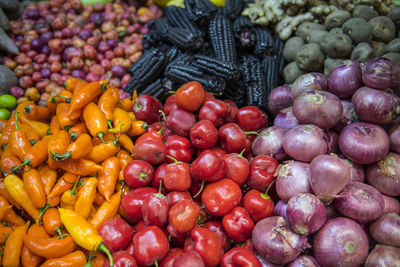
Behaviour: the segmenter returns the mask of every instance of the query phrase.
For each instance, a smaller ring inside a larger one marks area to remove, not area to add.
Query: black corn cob
[[[187,10],[190,19],[196,23],[197,24],[202,26],[208,24],[211,16],[217,11],[217,7],[213,3],[208,0],[184,0],[185,9]]]
[[[202,45],[203,41],[201,36],[196,36],[191,33],[187,30],[179,28],[174,27],[169,29],[165,39],[174,45],[184,50],[190,50],[188,51],[196,50],[202,47]]]
[[[259,27],[255,27],[254,29],[256,38],[255,49],[255,54],[261,57],[272,55],[275,53],[275,42],[273,37],[269,30],[265,28]]]
[[[267,104],[268,98],[268,94],[266,88],[266,81],[263,69],[260,62],[252,57],[247,57],[249,58],[245,58],[243,63],[241,66],[241,71],[243,78],[245,82],[247,94],[247,105],[253,105],[258,107],[263,110],[267,110],[268,102]]]
[[[254,27],[249,18],[244,16],[240,16],[234,21],[233,25],[233,29],[235,36],[235,37],[239,42],[242,47],[246,48],[253,47],[255,44],[255,37],[254,30],[253,32]]]
[[[149,31],[148,33],[143,35],[142,42],[142,43],[144,50],[147,50],[151,48],[156,47],[158,46],[160,41],[161,41],[161,36],[155,31]]]
[[[157,31],[161,38],[165,38],[168,33],[169,29],[171,29],[173,26],[169,24],[169,22],[164,18],[160,18],[162,19],[153,20],[149,22],[149,29]]]
[[[172,26],[179,28],[184,29],[188,31],[193,35],[196,36],[201,36],[205,34],[190,20],[189,15],[185,9],[175,6],[168,6],[165,10],[165,17]]]
[[[278,66],[279,68],[278,63],[275,57],[271,56],[268,56],[263,58],[262,63],[261,63],[263,68],[266,79],[266,87],[268,95],[269,95],[272,90],[278,86],[278,75],[279,71]]]
[[[237,79],[239,78],[240,72],[239,68],[234,64],[230,62],[224,62],[221,60],[207,56],[198,54],[193,56],[191,61],[192,65],[202,70],[203,71],[228,80]]]
[[[148,85],[141,91],[139,92],[138,90],[138,94],[141,95],[145,94],[152,95],[152,96],[159,91],[163,91],[163,87],[162,82],[160,77],[159,79],[155,80],[155,81]]]
[[[211,20],[209,27],[209,33],[210,37],[211,45],[217,57],[218,58],[226,62],[230,62],[235,64],[237,59],[236,49],[231,20],[220,15],[219,15]]]
[[[171,65],[178,64],[186,64],[186,65],[190,64],[192,55],[188,53],[183,53],[179,55],[171,62],[170,66]]]
[[[167,64],[168,64],[174,61],[181,53],[181,52],[178,48],[174,46],[174,47],[169,48],[168,52],[167,50],[166,53],[166,58]]]
[[[244,4],[243,0],[228,0],[222,8],[221,6],[218,10],[218,13],[232,20],[235,20],[241,14]]]
[[[276,54],[278,65],[278,70],[280,75],[282,75],[284,66],[285,65],[285,61],[283,55],[284,42],[279,38],[279,35],[275,35],[275,42]]]
[[[244,82],[240,80],[236,80],[228,83],[224,92],[223,97],[226,98],[230,99],[233,101],[240,107],[244,106],[246,103],[246,86]]]

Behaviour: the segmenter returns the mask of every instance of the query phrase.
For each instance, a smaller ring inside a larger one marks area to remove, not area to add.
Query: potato
[[[393,8],[389,11],[389,12],[387,16],[392,20],[395,25],[399,22],[400,22],[400,7],[395,7]]]
[[[400,38],[396,38],[394,39],[386,45],[385,52],[400,52]]]
[[[353,13],[353,17],[362,18],[367,21],[368,21],[375,17],[379,16],[379,15],[371,6],[365,5],[358,5],[354,8]]]
[[[390,52],[391,53],[387,53],[383,55],[383,57],[389,59],[393,64],[398,65],[400,64],[400,53]]]
[[[332,71],[336,66],[341,65],[345,62],[345,59],[341,59],[331,58],[327,57],[324,62],[324,75],[329,76],[331,76],[330,75]]]
[[[299,50],[304,44],[304,40],[300,37],[299,37],[295,36],[297,37],[292,37],[286,41],[285,45],[284,46],[283,52],[282,52],[284,57],[287,62],[290,62],[295,61],[296,55],[296,54]]]
[[[350,57],[352,60],[356,60],[362,62],[364,62],[375,57],[374,51],[368,43],[359,43],[353,50]]]
[[[372,28],[372,31],[373,39],[377,41],[381,41],[385,43],[387,43],[391,41],[391,40],[395,38],[395,30],[396,32],[395,26],[391,19],[385,16],[380,16],[372,19],[369,22]]]
[[[297,29],[295,34],[300,37],[304,39],[304,40],[308,40],[310,35],[312,31],[317,30],[325,30],[325,29],[324,25],[319,24],[310,22],[303,22]]]
[[[357,44],[363,42],[369,42],[372,38],[372,30],[370,25],[365,19],[361,18],[352,18],[348,20],[342,25],[343,32],[351,37],[352,41]]]
[[[345,10],[337,10],[328,15],[325,21],[325,28],[329,30],[336,27],[341,27],[344,22],[351,18],[351,13]]]
[[[375,56],[380,57],[378,56],[382,56],[385,52],[386,50],[386,46],[383,42],[373,41],[369,43],[371,44],[370,45],[374,52]]]
[[[312,31],[309,37],[309,40],[306,40],[310,43],[313,43],[320,44],[325,36],[329,33],[328,32],[324,30],[314,30],[316,31]]]
[[[344,34],[343,29],[340,27],[336,27],[332,29],[329,31],[329,34]]]
[[[296,62],[299,68],[306,71],[317,71],[321,70],[325,57],[323,53],[322,53],[319,45],[317,44],[307,44],[303,46],[302,46],[296,55]]]
[[[18,86],[18,79],[14,72],[7,67],[3,65],[0,65],[0,95],[7,94],[8,94],[11,88],[17,86]]]
[[[304,71],[300,70],[296,63],[297,62],[291,62],[284,67],[283,71],[283,75],[285,82],[285,83],[290,84],[294,82],[297,78],[305,73]]]
[[[322,51],[328,56],[334,58],[344,58],[349,55],[350,52],[352,48],[352,41],[350,37],[344,34],[334,34],[328,33],[330,34],[326,35],[321,44]]]

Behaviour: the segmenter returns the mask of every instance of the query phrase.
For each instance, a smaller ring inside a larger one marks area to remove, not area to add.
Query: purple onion
[[[255,226],[252,233],[252,239],[257,252],[261,255],[262,258],[273,263],[280,264],[285,264],[292,261],[301,253],[303,249],[311,247],[309,246],[306,236],[297,234],[292,231],[287,220],[285,218],[277,216],[272,216],[260,220]]]
[[[324,75],[321,73],[307,73],[309,74],[304,74],[298,77],[293,84],[291,92],[292,98],[293,100],[304,91],[315,90],[319,90],[326,91],[328,88],[328,78]]]
[[[280,216],[286,218],[287,218],[286,207],[287,209],[287,203],[283,200],[279,200],[275,206],[274,213],[275,216]]]
[[[73,71],[72,69],[71,76],[77,78],[84,80],[82,79],[85,79],[86,75],[86,74],[83,70],[75,69]]]
[[[335,200],[335,206],[338,211],[345,216],[354,220],[361,223],[366,223],[375,220],[381,216],[384,208],[384,201],[381,194],[373,187],[364,183],[352,182],[347,184],[347,185],[340,194]]]
[[[303,235],[307,235],[312,234],[316,232],[322,227],[326,220],[326,214],[324,205],[315,195],[308,193],[303,194],[299,194],[293,197],[289,200],[287,204],[286,211],[287,217],[294,232]]]
[[[37,9],[33,8],[30,8],[25,10],[24,15],[28,18],[34,20],[36,20],[40,18],[40,13]]]
[[[390,146],[391,150],[396,151],[394,152],[400,153],[400,124],[395,126],[389,131],[390,137]]]
[[[288,107],[288,108],[281,110],[276,116],[274,120],[274,126],[281,126],[287,129],[290,129],[294,127],[299,125],[299,123],[297,119],[293,114],[292,111],[292,107]]]
[[[319,198],[325,202],[329,202],[348,184],[350,177],[350,168],[347,163],[346,163],[336,155],[319,155],[313,159],[310,165],[310,184],[313,191]]]
[[[112,75],[115,77],[122,78],[126,73],[126,72],[125,68],[120,65],[115,65],[113,66],[112,66],[110,70],[111,70]]]
[[[275,173],[276,179],[276,192],[280,199],[287,201],[293,197],[301,193],[311,193],[312,191],[310,184],[310,174],[309,172],[310,168],[310,164],[291,160],[283,163],[279,165]]]
[[[348,182],[359,182],[363,183],[365,180],[365,171],[362,165],[357,164],[344,157],[343,155],[340,155],[341,160],[342,159],[349,165],[350,169],[350,181]]]
[[[111,48],[112,49],[113,49],[118,46],[118,41],[114,39],[109,39],[108,41],[107,39],[107,43]]]
[[[101,26],[102,22],[103,24],[104,19],[103,15],[99,13],[91,13],[89,19],[90,22],[94,23],[97,27]]]
[[[12,87],[10,90],[10,94],[14,96],[14,97],[18,99],[19,98],[24,96],[25,94],[25,93],[24,89],[23,89],[19,87]]]
[[[323,266],[337,266],[358,267],[364,262],[368,254],[368,238],[366,234],[359,224],[350,219],[339,217],[327,221],[325,224],[316,235],[313,244],[313,249],[314,255],[318,262]]]
[[[52,73],[50,69],[48,68],[42,68],[40,71],[41,74],[44,79],[49,79]]]
[[[65,48],[62,54],[62,57],[63,61],[70,61],[72,58],[77,57],[82,58],[83,56],[83,54],[82,49],[72,46],[68,46],[70,47]]]
[[[337,133],[329,131],[327,131],[325,132],[326,136],[327,148],[327,153],[332,153],[336,154],[339,153],[339,149],[338,142],[339,136]]]
[[[352,96],[355,91],[363,85],[362,78],[362,74],[360,65],[357,61],[352,60],[345,62],[345,64],[337,66],[331,73],[329,80],[329,89],[332,93],[341,98],[347,98]]]
[[[50,31],[46,32],[45,32],[40,35],[40,39],[42,43],[42,44],[46,44],[47,45],[50,40],[53,39],[54,36],[52,32]]]
[[[367,167],[366,174],[366,178],[367,182],[378,190],[383,194],[391,196],[400,196],[400,155],[396,153],[389,152],[383,159],[376,163]]]
[[[338,133],[340,133],[344,127],[354,122],[358,122],[359,121],[357,115],[354,110],[354,106],[353,103],[347,100],[341,100],[343,111],[340,121],[335,125],[333,129]]]
[[[389,213],[393,212],[397,214],[400,214],[400,203],[396,198],[387,196],[382,194],[382,195],[384,202],[384,208],[383,213]]]
[[[260,261],[261,265],[261,267],[282,267],[282,265],[274,264],[276,263],[269,262],[264,259],[258,254],[256,254],[257,259]]]
[[[303,91],[299,96],[297,96],[293,103],[293,113],[301,124],[313,124],[324,129],[328,129],[336,125],[340,121],[343,112],[343,108],[339,98],[336,96],[328,92],[315,90]]]
[[[387,213],[383,215],[378,219],[369,225],[369,231],[372,237],[378,242],[385,245],[389,245],[397,247],[400,247],[400,215],[393,213]]]
[[[48,45],[44,45],[41,50],[41,53],[48,55],[49,55],[51,51]]]
[[[320,267],[319,263],[318,263],[314,257],[306,255],[299,255],[295,260],[290,263],[287,267]]]
[[[392,87],[400,82],[400,71],[399,67],[395,65],[389,60],[385,58],[376,58],[361,64],[362,74],[362,79],[365,84],[366,85],[374,88],[381,89]]]
[[[83,41],[87,41],[91,36],[92,38],[92,32],[88,30],[84,29],[81,31],[80,31],[78,35],[80,39],[85,40]]]
[[[32,39],[30,43],[30,45],[31,49],[36,50],[34,51],[40,52],[43,46],[43,45],[40,39],[38,38],[34,38],[36,39]]]
[[[98,48],[99,52],[104,53],[110,50],[111,49],[109,45],[108,46],[107,42],[103,41],[100,41],[98,45]]]
[[[314,125],[306,124],[308,125],[300,125],[288,130],[285,134],[283,138],[283,147],[287,154],[293,158],[300,161],[309,162],[318,155],[325,154],[327,151],[326,135],[322,129]]]
[[[290,87],[286,85],[282,85],[273,89],[269,95],[268,104],[268,109],[270,113],[274,115],[278,114],[281,110],[286,108],[292,106],[293,100],[291,96],[291,89]]]
[[[383,128],[377,125],[361,122],[357,122],[347,125],[342,131],[339,137],[339,146],[342,153],[349,159],[359,164],[371,164],[380,160],[389,152],[389,137]]]
[[[287,130],[280,126],[273,126],[265,129],[258,134],[252,143],[252,151],[255,156],[262,155],[267,155],[271,156],[275,158],[279,161],[284,159],[287,155],[285,151],[282,146],[283,136]]]
[[[365,262],[364,267],[390,266],[399,266],[400,264],[400,248],[396,248],[391,246],[382,245],[378,244],[369,254]]]
[[[392,93],[374,89],[367,87],[362,87],[357,90],[353,95],[352,100],[354,107],[355,112],[360,120],[367,122],[379,124],[391,124],[395,120],[400,117],[400,98]]]

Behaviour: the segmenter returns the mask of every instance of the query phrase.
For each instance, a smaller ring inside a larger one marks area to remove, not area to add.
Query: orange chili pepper
[[[106,259],[103,253],[97,252],[96,251],[91,259],[89,255],[89,260],[91,263],[93,267],[103,267]]]
[[[7,120],[1,119],[0,120],[0,131],[2,131],[7,123]]]
[[[68,159],[66,160],[58,163],[59,168],[63,169],[64,171],[72,173],[72,174],[84,176],[94,175],[98,172],[102,170],[102,167],[94,162],[89,160],[81,159],[73,160],[75,159]]]
[[[7,145],[0,159],[0,167],[2,171],[6,173],[10,173],[12,170],[12,168],[21,164],[21,162],[19,159],[19,158],[12,154],[11,149],[12,148],[8,145]]]
[[[88,218],[86,219],[89,221],[94,217],[97,211],[96,207],[93,205],[91,205],[91,206]]]
[[[134,145],[134,144],[130,137],[125,134],[121,134],[119,138],[119,142],[122,146],[124,148],[128,151],[132,153],[132,152]]]
[[[9,226],[0,226],[0,245],[4,245],[5,244],[7,239],[12,232],[13,232],[13,228]],[[24,222],[22,225],[23,225],[26,223]]]
[[[38,267],[43,259],[42,257],[32,253],[24,244],[21,251],[21,262],[23,267]]]
[[[84,87],[88,84],[85,80],[81,80],[79,81],[78,81],[74,88],[72,93],[75,94],[77,93]]]
[[[99,206],[103,204],[106,200],[97,190],[95,195],[94,202],[94,203]]]
[[[63,226],[62,221],[61,223],[60,215],[57,209],[55,208],[48,208],[44,213],[42,219],[44,228],[48,234],[53,235],[58,234],[60,238],[63,238],[64,236],[61,231],[61,229]]]
[[[47,198],[51,198],[56,196],[60,196],[65,192],[73,187],[76,182],[78,178],[78,176],[68,172],[66,173],[63,174],[63,175],[57,182],[52,189],[47,197]]]
[[[14,210],[12,208],[10,209],[9,209],[4,212],[2,220],[6,222],[9,222],[10,224],[19,226],[24,224],[26,222],[20,216],[16,214]],[[0,197],[0,206],[4,208],[8,207],[10,206],[9,202],[10,203],[16,202],[8,195],[8,192],[6,191],[7,194],[12,201],[8,201],[7,198],[2,195]],[[3,185],[5,184],[3,183],[2,183]]]
[[[15,229],[15,231],[9,235],[5,245],[2,263],[3,263],[3,266],[12,267],[18,267],[20,264],[20,259],[21,251],[23,243],[23,240],[29,225],[29,221],[26,224]]]
[[[120,204],[121,198],[121,191],[119,191],[112,196],[109,202],[105,201],[98,209],[95,215],[90,222],[93,226],[97,229],[107,220],[115,216],[118,210]]]
[[[38,220],[40,214],[39,210],[33,203],[25,189],[23,181],[18,177],[12,174],[11,174],[4,178],[4,182],[7,190],[11,197],[27,212],[30,216],[36,220]]]
[[[49,129],[49,125],[43,122],[38,121],[34,120],[29,120],[23,112],[23,109],[28,105],[34,102],[31,101],[27,101],[18,105],[15,112],[19,112],[18,117],[23,124],[28,124],[32,130],[38,134],[40,138],[42,138],[47,135]]]
[[[101,162],[114,155],[118,152],[118,147],[119,149],[118,143],[118,139],[111,142],[103,143],[100,144],[92,147],[92,149],[86,157],[87,159],[97,163]]]
[[[70,91],[71,92],[72,92],[78,83],[78,82],[82,81],[79,78],[71,77],[67,79],[64,84],[66,90]]]
[[[88,131],[85,124],[86,123],[80,122],[71,127],[68,131],[71,140],[75,140],[77,138],[81,135],[85,133],[88,133]]]
[[[25,132],[28,138],[31,143],[39,140],[40,138],[38,134],[32,130],[30,126],[27,124],[18,124],[19,128]]]
[[[77,199],[75,203],[74,210],[85,218],[87,218],[88,217],[90,213],[90,209],[92,205],[96,195],[96,191],[98,184],[98,179],[94,178],[89,178],[84,180],[84,183],[82,187],[79,191],[79,194]]]
[[[83,108],[89,103],[102,93],[102,91],[106,88],[107,84],[102,84],[98,82],[91,82],[93,83],[89,83],[83,87],[79,90],[75,89],[73,93],[73,96],[71,102],[71,107],[70,112],[75,112],[73,111],[79,110]]]
[[[56,112],[56,117],[61,129],[63,129],[68,126],[70,127],[74,125],[78,120],[81,114],[81,110],[76,110],[72,112],[70,112],[71,106],[71,104],[65,103],[60,103],[57,105]]]
[[[50,169],[48,165],[47,164],[43,164],[38,167],[38,168],[44,187],[45,192],[47,196],[49,195],[51,190],[56,182],[57,178],[57,171],[53,169]]]
[[[54,169],[59,169],[59,165],[58,161],[55,161],[52,157],[48,157],[47,162],[49,168]]]
[[[103,141],[106,143],[111,141],[115,141],[115,139],[118,138],[114,135],[116,134],[111,133],[106,133],[102,139],[98,138],[99,137],[94,137],[92,140],[92,145],[95,146],[103,143]]]
[[[98,105],[100,109],[105,115],[107,121],[112,122],[113,118],[113,111],[114,109],[117,105],[119,100],[119,96],[118,89],[116,88],[111,88],[107,90],[101,95],[101,96],[98,102]]]
[[[32,146],[29,140],[25,131],[21,130],[18,126],[18,113],[15,113],[16,120],[15,129],[10,135],[9,144],[12,153],[16,156],[22,161],[26,158],[25,157],[29,151]]]
[[[67,132],[65,131],[59,131],[55,133],[54,133],[48,142],[48,156],[52,158],[53,160],[58,161],[62,161],[66,159],[70,156],[67,152],[67,149],[69,145],[69,136]]]
[[[61,127],[56,116],[54,116],[51,119],[50,125],[49,127],[49,131],[52,133],[50,134],[54,134],[62,129],[61,128]]]
[[[46,104],[49,110],[49,113],[53,115],[55,114],[57,105],[59,103],[70,103],[72,97],[72,93],[70,91],[64,90],[57,95],[52,97],[51,97],[47,100]]]
[[[145,122],[140,120],[136,120],[132,122],[131,127],[128,132],[128,134],[130,137],[134,137],[139,136],[147,132],[148,126],[149,125]]]
[[[60,206],[61,208],[68,209],[74,209],[75,204],[77,199],[77,192],[76,194],[78,184],[79,184],[80,179],[79,175],[72,189],[64,192],[61,197]]]
[[[95,103],[91,102],[83,109],[83,117],[85,121],[87,129],[89,130],[90,134],[94,137],[98,136],[101,140],[107,131],[108,126],[107,121],[107,120],[104,114]]]
[[[132,189],[128,186],[126,186],[124,181],[122,180],[121,179],[119,183],[117,183],[116,188],[117,193],[118,191],[122,191],[122,197],[123,197],[128,194],[131,190]]]
[[[37,106],[37,105],[33,103],[24,107],[24,113],[27,118],[31,120],[46,120],[49,118],[50,114],[48,108],[43,106]]]
[[[56,195],[58,196],[51,197],[47,197],[47,204],[51,206],[51,207],[55,207],[59,205],[60,204],[61,196],[62,195]]]
[[[129,130],[131,126],[132,120],[128,113],[124,110],[119,108],[115,108],[113,112],[113,122],[114,128],[107,130],[110,132],[115,133],[122,132],[122,133],[127,131]]]
[[[0,220],[3,220],[5,214],[7,214],[12,207],[12,205],[7,205],[9,206],[0,206]]]
[[[133,159],[129,153],[125,150],[121,149],[118,153],[117,156],[120,161],[120,164],[119,179],[117,180],[122,181],[124,180],[123,171],[125,167],[129,162],[133,160]]]
[[[67,153],[70,153],[71,158],[73,159],[77,159],[82,158],[88,154],[92,149],[92,142],[91,138],[88,134],[84,133],[79,136],[76,140],[76,141],[70,144],[67,149]]]
[[[120,162],[118,158],[116,157],[111,157],[107,159],[102,163],[103,170],[98,174],[98,189],[100,193],[104,196],[107,201],[110,201],[110,198],[113,193],[115,189],[116,183],[118,179],[118,175],[120,170]]]
[[[46,204],[46,195],[39,171],[35,169],[30,169],[30,170],[24,173],[23,174],[23,181],[25,189],[27,193],[35,207],[40,208],[44,207]]]
[[[86,259],[85,255],[82,251],[78,250],[75,251],[63,257],[51,259],[46,260],[41,266],[42,267],[57,267],[61,266],[66,267],[71,267],[82,266],[86,263]]]
[[[15,118],[15,114],[14,111],[10,118],[7,122],[3,129],[1,133],[0,142],[0,146],[2,146],[9,143],[9,139],[10,135],[15,129],[15,125],[16,121]]]
[[[131,99],[127,98],[123,99],[120,99],[118,105],[118,107],[128,112],[132,110],[133,102]]]

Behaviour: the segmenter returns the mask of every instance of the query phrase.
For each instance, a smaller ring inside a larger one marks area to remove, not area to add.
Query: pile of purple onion
[[[291,267],[296,266],[362,266],[400,266],[400,118],[400,68],[384,58],[377,58],[362,64],[355,61],[350,61],[334,69],[329,79],[320,73],[311,73],[300,76],[291,87],[285,85],[275,88],[269,96],[269,112],[275,115],[274,125],[260,132],[253,143],[253,152],[257,155],[264,154],[276,157],[281,163],[276,172],[276,192],[279,200],[275,208],[275,216],[266,218],[257,223],[253,231],[253,242],[260,257],[272,266],[287,264]]]

